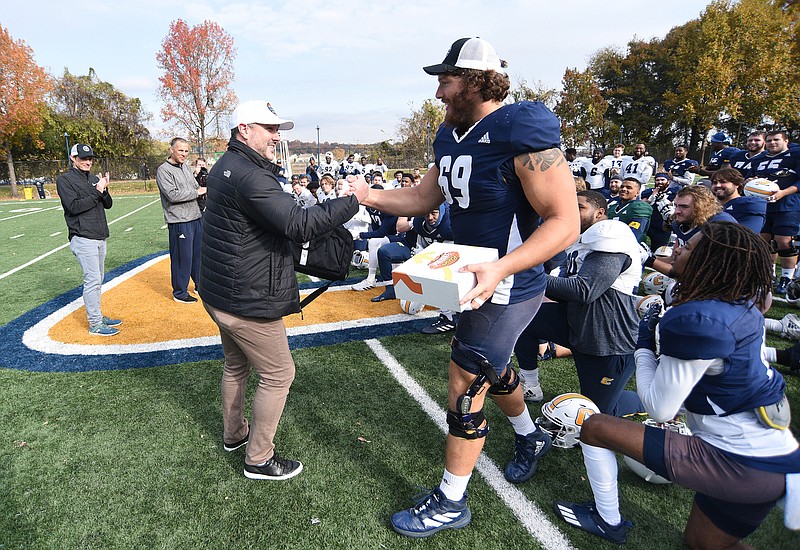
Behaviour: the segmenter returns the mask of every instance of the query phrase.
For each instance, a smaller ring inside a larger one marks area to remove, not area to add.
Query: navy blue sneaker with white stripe
[[[403,535],[414,538],[422,538],[430,536],[444,529],[456,529],[465,527],[471,522],[471,513],[466,504],[466,496],[459,501],[448,500],[438,487],[429,493],[414,507],[395,513],[390,520],[394,530]]]
[[[633,523],[623,519],[619,525],[611,526],[598,514],[593,500],[583,504],[572,503],[563,501],[555,501],[554,506],[555,513],[566,522],[587,532],[593,534],[616,544],[624,544],[627,539],[627,531],[633,527]]]

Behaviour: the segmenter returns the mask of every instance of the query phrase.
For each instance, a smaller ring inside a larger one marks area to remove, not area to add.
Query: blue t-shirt
[[[671,171],[674,176],[683,177],[688,169],[693,166],[699,166],[699,162],[685,157],[682,161],[678,161],[674,159],[664,161],[664,171]]]
[[[450,207],[450,216],[455,243],[497,249],[500,257],[512,251],[528,238],[537,227],[539,216],[530,204],[515,173],[514,158],[521,154],[560,147],[560,123],[554,115],[543,103],[525,101],[502,106],[479,121],[462,136],[457,136],[453,127],[440,126],[434,142],[434,148],[439,174],[438,182]],[[513,275],[499,284],[492,299],[493,303],[508,304],[526,300],[543,292],[546,284],[543,269],[540,265]]]
[[[751,164],[754,157],[749,156],[749,150],[739,150],[738,152],[730,157],[730,161],[731,167],[739,171],[742,176],[746,177],[751,168]]]
[[[741,150],[734,147],[729,146],[713,153],[709,161],[708,168],[715,170],[722,168],[731,167],[731,158]]]

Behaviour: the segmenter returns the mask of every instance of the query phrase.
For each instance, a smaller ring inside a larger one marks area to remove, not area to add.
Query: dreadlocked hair
[[[707,300],[719,300],[729,302],[754,302],[762,311],[772,287],[771,259],[768,247],[763,239],[745,226],[730,222],[710,222],[701,226],[700,231],[703,238],[699,240],[691,255],[676,287],[674,305],[690,301]]]

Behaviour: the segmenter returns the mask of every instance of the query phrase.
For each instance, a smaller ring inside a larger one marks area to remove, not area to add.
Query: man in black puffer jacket
[[[280,131],[293,128],[294,122],[279,118],[266,101],[257,100],[241,103],[231,115],[231,137],[227,151],[208,174],[208,197],[203,227],[200,295],[206,309],[219,328],[225,357],[222,384],[222,396],[225,451],[232,451],[247,444],[244,473],[247,478],[281,480],[300,474],[303,466],[300,462],[282,458],[275,452],[273,440],[295,372],[282,317],[300,311],[298,287],[289,242],[302,243],[327,232],[348,220],[358,211],[358,204],[364,197],[349,196],[304,209],[297,205],[291,195],[284,192],[277,178],[276,146],[280,140]],[[260,379],[253,401],[251,423],[244,417],[244,397],[250,368],[256,369]]]

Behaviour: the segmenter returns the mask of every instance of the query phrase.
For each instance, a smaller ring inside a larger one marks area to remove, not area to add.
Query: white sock
[[[525,410],[519,415],[515,417],[507,416],[516,434],[523,435],[527,435],[534,432],[537,428],[526,406]]]
[[[459,501],[464,497],[468,483],[470,479],[471,475],[461,476],[454,475],[445,468],[442,480],[439,487],[440,489],[447,499],[455,501]]]
[[[783,332],[783,325],[781,321],[769,318],[765,318],[765,326],[766,330],[770,332],[781,333]]]
[[[795,272],[795,268],[782,268],[781,273],[782,273],[782,277],[785,277],[791,280],[794,276]]]
[[[609,525],[614,526],[619,525],[622,521],[619,511],[617,476],[618,471],[615,454],[610,450],[585,444],[581,442],[586,470],[594,496],[596,507],[599,514]]]
[[[764,359],[769,362],[773,363],[777,362],[776,348],[772,347],[764,347]]]
[[[520,375],[527,386],[540,386],[539,377],[539,368],[531,370],[524,370],[520,369]]]

